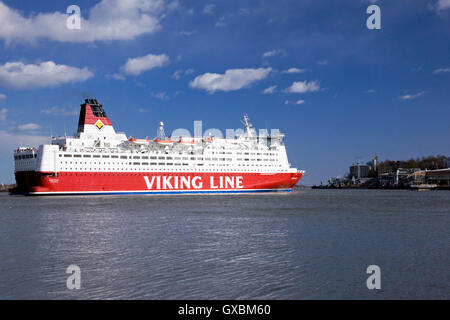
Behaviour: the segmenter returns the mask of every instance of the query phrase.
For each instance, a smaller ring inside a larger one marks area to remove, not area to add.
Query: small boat
[[[157,138],[153,140],[155,141],[154,142],[160,145],[166,146],[170,146],[174,144],[174,141],[172,140],[162,140]]]
[[[213,142],[213,137],[208,137],[210,138],[203,138],[202,141],[205,142]]]
[[[195,145],[195,142],[193,138],[191,141],[187,141],[180,139],[179,139],[177,143],[179,144],[186,145]]]
[[[144,139],[137,139],[130,136],[128,140],[131,143],[138,145],[149,145],[150,141],[148,137],[147,137]]]

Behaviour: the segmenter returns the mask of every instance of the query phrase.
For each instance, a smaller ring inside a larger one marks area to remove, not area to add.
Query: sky
[[[358,158],[365,162],[378,155],[380,160],[397,160],[430,155],[450,155],[450,0],[360,0],[194,1],[172,0],[60,0],[56,1],[0,0],[0,183],[14,182],[13,149],[19,146],[35,146],[49,142],[51,135],[73,134],[77,128],[79,106],[86,97],[99,99],[116,129],[134,137],[154,137],[159,122],[164,120],[166,132],[185,127],[192,132],[194,120],[203,120],[203,128],[234,129],[241,127],[242,114],[247,113],[256,128],[278,129],[286,134],[285,141],[290,164],[307,172],[300,183],[310,185],[325,182],[331,177],[342,176]],[[371,4],[380,7],[381,29],[368,29],[366,22],[370,15],[366,11]],[[67,25],[69,5],[78,5],[81,14],[80,29]]]

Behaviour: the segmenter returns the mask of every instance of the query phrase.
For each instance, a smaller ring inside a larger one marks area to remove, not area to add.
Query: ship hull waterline
[[[201,194],[250,194],[290,192],[301,178],[303,173],[245,173],[235,172],[231,173],[221,172],[138,172],[62,172],[57,174],[48,172],[30,172],[16,172],[17,189],[13,193],[33,196],[64,195],[128,195]]]

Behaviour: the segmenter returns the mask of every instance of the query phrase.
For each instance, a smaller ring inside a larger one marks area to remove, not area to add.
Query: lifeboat
[[[213,142],[213,137],[208,137],[210,138],[203,138],[202,141],[205,142]]]
[[[174,141],[172,140],[163,140],[157,138],[153,140],[155,141],[154,142],[160,145],[167,146],[169,146],[173,145]]]
[[[137,139],[130,136],[128,140],[131,143],[138,145],[149,145],[150,141],[148,137],[147,137],[144,139]]]
[[[193,138],[191,141],[187,141],[180,139],[177,143],[184,145],[195,145],[195,142]]]

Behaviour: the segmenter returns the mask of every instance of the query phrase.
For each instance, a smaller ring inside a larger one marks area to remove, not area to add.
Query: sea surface
[[[376,190],[306,190],[286,194],[242,195],[37,197],[0,195],[0,299],[450,299],[450,191],[423,192]],[[81,289],[69,290],[66,285],[68,266],[75,264],[81,269]],[[366,281],[369,276],[366,272],[368,265],[380,266],[381,289],[368,290]]]

